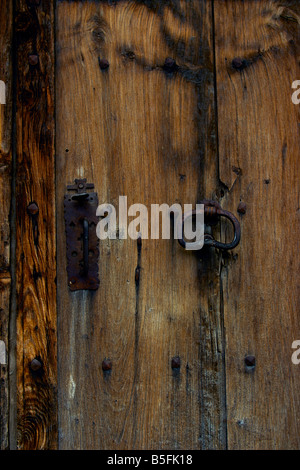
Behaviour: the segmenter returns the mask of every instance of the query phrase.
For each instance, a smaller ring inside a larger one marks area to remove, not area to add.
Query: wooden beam
[[[17,245],[16,252],[17,267],[16,276],[17,300],[17,382],[18,404],[18,449],[51,449],[57,447],[56,364],[56,281],[55,186],[54,130],[54,2],[40,2],[16,0],[15,24],[17,55],[17,99],[16,122],[17,144],[16,215],[17,219],[16,238]]]
[[[0,16],[0,78],[1,82],[0,111],[0,215],[1,220],[0,233],[0,343],[1,354],[0,360],[0,449],[3,450],[7,449],[9,444],[8,431],[9,401],[8,349],[9,343],[9,304],[11,283],[10,266],[10,225],[9,220],[10,216],[11,190],[12,148],[11,138],[12,130],[12,54],[11,50],[12,38],[12,2],[8,0],[4,0],[1,5]]]

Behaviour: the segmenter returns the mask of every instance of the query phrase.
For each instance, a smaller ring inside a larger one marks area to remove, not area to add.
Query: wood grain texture
[[[4,0],[1,5],[0,16],[0,80],[4,82],[6,90],[5,97],[6,104],[0,104],[0,217],[1,221],[0,234],[0,341],[4,342],[6,350],[6,364],[0,364],[0,450],[8,449],[8,410],[9,406],[8,389],[8,349],[9,327],[9,302],[11,281],[10,270],[10,232],[9,219],[11,196],[11,178],[12,156],[11,135],[12,127],[12,101],[11,97],[12,85],[12,64],[11,55],[12,33],[12,3],[8,0]]]
[[[56,407],[56,291],[55,278],[56,274],[55,245],[55,186],[54,131],[54,21],[53,2],[41,2],[40,6],[30,7],[25,0],[16,0],[15,24],[17,53],[17,108],[16,121],[17,143],[17,181],[16,185],[17,203],[17,248],[16,255],[17,271],[16,275],[17,299],[17,382],[18,404],[18,449],[50,449],[56,446],[56,424],[57,420]],[[39,209],[39,214],[32,216],[27,211],[27,207],[34,201]],[[31,368],[31,363],[35,358],[42,364],[39,370]]]
[[[214,4],[220,163],[220,178],[227,187],[226,207],[235,212],[240,200],[246,203],[246,214],[240,217],[242,228],[242,243],[223,263],[224,312],[226,335],[226,362],[228,429],[228,448],[233,449],[299,449],[300,425],[299,421],[300,403],[299,391],[300,383],[299,368],[291,363],[292,342],[300,337],[299,304],[299,143],[299,107],[291,103],[292,82],[299,78],[299,31],[300,15],[299,2],[271,1],[225,1],[215,0]],[[249,354],[256,356],[256,369],[245,368],[244,357]]]
[[[152,203],[197,203],[202,197],[217,198],[220,193],[217,171],[212,23],[211,2],[183,1],[64,2],[57,3],[56,51],[57,55],[56,123],[58,239],[59,447],[63,449],[193,449],[224,448],[226,444],[225,415],[224,350],[220,288],[220,266],[217,253],[185,253],[175,240],[143,240],[140,249],[134,240],[113,240],[100,242],[100,289],[95,293],[86,291],[68,292],[66,272],[66,246],[63,210],[63,199],[66,188],[76,177],[84,177],[95,184],[100,203],[113,203],[117,208],[119,195],[128,195],[128,204],[143,203],[149,208]],[[176,71],[167,72],[164,67],[166,57],[174,58],[178,67]],[[178,355],[182,361],[180,370],[171,370],[171,358]],[[112,371],[103,373],[101,364],[106,357],[112,361]],[[110,68],[100,69],[99,60],[108,60]]]

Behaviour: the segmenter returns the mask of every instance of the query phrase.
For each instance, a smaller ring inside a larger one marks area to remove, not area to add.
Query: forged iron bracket
[[[87,192],[87,190],[94,189],[94,184],[86,182],[86,179],[75,179],[75,184],[67,186],[67,190],[71,192],[76,192],[73,194],[69,193],[64,195],[64,212],[65,218],[66,240],[67,263],[68,285],[71,291],[84,290],[97,290],[99,286],[98,268],[99,248],[99,241],[96,232],[96,227],[98,220],[96,213],[98,205],[98,197],[96,192]]]

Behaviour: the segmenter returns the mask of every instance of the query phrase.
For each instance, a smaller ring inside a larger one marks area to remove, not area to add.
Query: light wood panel
[[[238,249],[223,261],[222,271],[226,338],[226,369],[228,424],[228,449],[299,449],[300,384],[299,368],[291,363],[292,342],[300,337],[299,304],[299,108],[292,103],[292,82],[299,78],[299,29],[300,15],[299,2],[259,1],[225,1],[215,0],[214,4],[219,136],[219,164],[221,181],[227,186],[226,207],[234,212],[242,200],[246,205],[246,213],[240,217],[242,229],[242,241]],[[245,355],[256,356],[256,368],[245,367]]]
[[[204,197],[217,198],[221,191],[218,183],[214,99],[214,76],[211,2],[186,1],[72,2],[57,3],[57,86],[56,115],[58,243],[59,379],[59,448],[146,449],[191,449],[224,448],[226,444],[224,376],[224,353],[218,255],[186,253],[173,240],[143,240],[140,248],[133,240],[100,241],[100,289],[96,292],[68,292],[66,273],[66,242],[64,233],[63,200],[67,185],[80,176],[94,183],[101,203],[107,202],[118,206],[118,195],[128,195],[128,205],[139,202],[150,208],[151,203],[195,203]],[[106,357],[112,361],[112,371],[103,373],[101,364]],[[177,65],[173,71],[164,66],[167,57],[175,59]],[[180,370],[171,369],[171,361],[177,355],[181,360]]]

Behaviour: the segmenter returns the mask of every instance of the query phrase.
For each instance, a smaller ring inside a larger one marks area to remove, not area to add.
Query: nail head
[[[237,211],[241,214],[245,214],[246,212],[246,204],[244,202],[240,202],[238,206]]]
[[[109,359],[105,359],[104,361],[103,359],[102,366],[102,370],[104,371],[108,371],[112,369],[112,363]]]
[[[255,356],[251,355],[247,355],[245,358],[245,363],[247,367],[254,367],[256,365],[256,361]]]
[[[101,70],[104,70],[108,68],[110,64],[109,63],[107,59],[100,59],[99,57],[99,65]]]
[[[176,62],[173,58],[167,57],[164,64],[164,69],[167,71],[171,72],[175,70],[176,66]]]
[[[33,66],[36,66],[38,64],[39,60],[39,56],[36,54],[30,54],[29,57],[29,64]]]
[[[180,368],[181,363],[180,358],[181,357],[177,356],[172,358],[171,365],[172,369],[176,369]]]
[[[39,209],[36,203],[32,202],[34,203],[29,204],[27,208],[27,210],[28,214],[34,216],[32,215],[37,215],[39,211]]]
[[[240,57],[237,57],[232,60],[232,66],[234,69],[241,70],[246,67],[246,61]]]
[[[36,358],[31,361],[30,367],[32,371],[37,371],[41,369],[42,365],[42,363]]]

